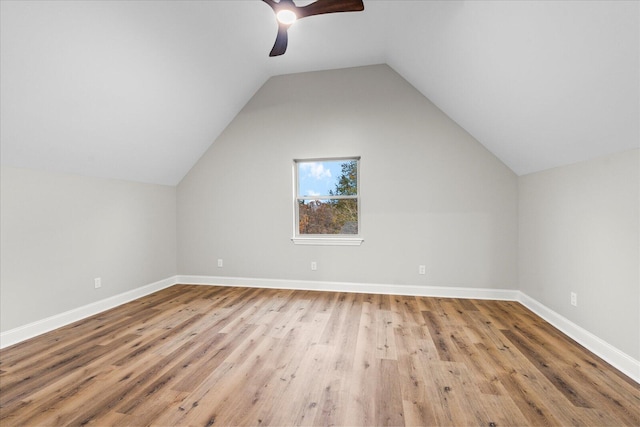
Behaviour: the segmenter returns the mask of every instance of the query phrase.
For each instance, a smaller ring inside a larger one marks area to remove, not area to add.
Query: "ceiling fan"
[[[274,10],[278,23],[278,33],[273,47],[269,55],[271,57],[281,55],[285,53],[287,46],[288,40],[287,29],[297,20],[305,17],[329,13],[359,11],[364,10],[364,5],[362,0],[319,0],[304,6],[296,6],[292,0],[262,0]]]

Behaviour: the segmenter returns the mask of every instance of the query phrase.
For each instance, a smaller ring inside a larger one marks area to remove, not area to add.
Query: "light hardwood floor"
[[[640,426],[640,387],[635,383],[549,325],[518,303],[492,301],[301,291],[178,285],[0,351],[0,426],[71,425],[156,425],[160,426],[293,425],[403,425],[502,426],[555,425]]]

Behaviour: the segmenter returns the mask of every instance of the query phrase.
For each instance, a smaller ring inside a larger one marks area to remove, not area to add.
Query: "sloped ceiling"
[[[298,22],[289,30],[289,49],[283,57],[268,58],[277,30],[271,9],[259,0],[201,1],[0,1],[0,131],[2,164],[161,184],[176,185],[256,91],[272,75],[384,63],[391,66],[519,175],[640,146],[640,1],[473,1],[365,0],[365,12],[316,16]]]

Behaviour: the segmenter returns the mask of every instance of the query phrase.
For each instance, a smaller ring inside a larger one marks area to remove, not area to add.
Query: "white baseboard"
[[[452,298],[487,299],[517,301],[586,348],[640,384],[640,362],[518,290],[477,288],[420,286],[409,285],[371,284],[344,282],[335,282],[228,277],[183,275],[178,275],[75,309],[56,315],[4,332],[0,334],[0,349],[88,317],[176,284],[190,284],[304,290],[367,293]]]
[[[593,353],[600,357],[640,384],[640,362],[586,330],[567,319],[524,293],[520,292],[519,302],[545,320],[559,330],[586,348]]]
[[[482,288],[444,287],[406,285],[374,284],[347,282],[329,282],[323,281],[289,280],[249,278],[207,276],[177,275],[178,283],[185,284],[216,285],[281,289],[346,292],[418,296],[452,298],[494,299],[501,300],[518,301],[520,292],[516,290],[490,289]]]
[[[52,316],[0,333],[0,349],[4,348],[53,330],[86,318],[144,296],[176,284],[177,275],[105,299]]]

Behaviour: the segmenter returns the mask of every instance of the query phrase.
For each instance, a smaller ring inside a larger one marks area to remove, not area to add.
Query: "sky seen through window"
[[[330,190],[335,191],[337,182],[341,175],[341,165],[347,161],[338,159],[337,161],[326,161],[304,162],[298,163],[299,172],[298,191],[299,196],[328,196]]]

